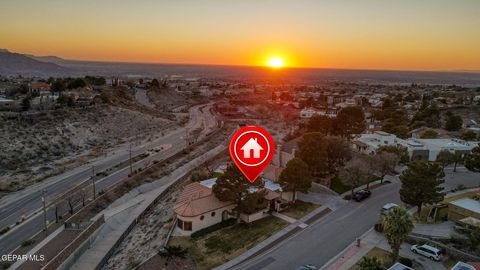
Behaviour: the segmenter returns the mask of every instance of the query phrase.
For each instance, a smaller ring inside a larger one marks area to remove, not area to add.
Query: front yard
[[[300,201],[296,200],[298,201],[289,208],[282,212],[281,213],[295,219],[299,219],[303,217],[311,212],[317,208],[321,206],[320,205],[307,202]]]
[[[287,226],[288,223],[276,217],[270,216],[249,224],[242,223],[223,228],[203,236],[197,238],[183,237],[172,237],[169,243],[171,245],[181,246],[187,249],[196,262],[199,269],[209,269],[222,264],[236,257],[269,237]]]

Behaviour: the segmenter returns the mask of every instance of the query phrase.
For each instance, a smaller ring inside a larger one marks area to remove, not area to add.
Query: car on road
[[[388,203],[384,205],[381,210],[381,215],[384,215],[393,208],[396,207],[398,207],[398,205],[394,203]]]
[[[371,196],[371,191],[367,189],[363,189],[355,192],[353,196],[353,200],[359,202]]]
[[[315,266],[311,264],[305,264],[307,265],[303,265],[295,269],[298,270],[315,270],[319,269]]]
[[[422,255],[432,260],[439,261],[442,257],[441,251],[437,248],[425,244],[420,246],[418,245],[414,245],[411,247],[411,251],[414,253]]]

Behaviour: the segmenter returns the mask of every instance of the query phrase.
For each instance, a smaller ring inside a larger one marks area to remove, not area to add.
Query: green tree
[[[409,163],[408,167],[400,177],[401,182],[400,197],[403,202],[408,204],[417,206],[417,213],[420,214],[422,206],[424,203],[433,204],[442,201],[444,197],[442,184],[445,183],[443,179],[445,175],[441,166],[437,163],[430,163],[421,160],[417,160]]]
[[[352,134],[359,134],[363,132],[366,127],[365,116],[361,107],[348,107],[340,110],[336,117],[333,125],[336,132],[340,135],[349,139]]]
[[[454,168],[453,172],[456,172],[457,166],[457,164],[462,162],[464,159],[464,154],[460,151],[456,150],[453,155],[453,158]]]
[[[65,89],[65,84],[62,79],[55,79],[57,80],[53,81],[50,88],[52,92],[57,92],[60,96]]]
[[[323,134],[323,135],[327,135],[331,133],[332,127],[332,119],[326,116],[314,115],[309,120],[307,124],[307,131],[310,132],[319,132]]]
[[[436,161],[438,163],[444,168],[454,162],[454,154],[448,150],[446,149],[444,149],[439,152],[437,156]]]
[[[392,250],[392,261],[396,262],[398,258],[401,245],[405,240],[408,235],[413,229],[414,225],[412,219],[408,213],[404,208],[400,207],[394,207],[383,217],[381,222],[383,227],[384,234]]]
[[[242,213],[251,214],[255,213],[266,208],[267,206],[267,202],[264,197],[266,192],[262,190],[259,191],[246,194],[242,200],[242,202],[238,208],[238,212]]]
[[[463,124],[463,121],[461,116],[457,114],[455,114],[449,111],[449,112],[446,113],[445,128],[446,130],[451,131],[457,131],[461,129]]]
[[[293,200],[296,201],[296,195],[297,191],[303,192],[307,192],[310,187],[312,182],[312,178],[309,171],[308,165],[303,161],[299,158],[294,158],[287,163],[285,169],[281,173],[279,177],[279,183],[281,186],[283,191],[289,191],[293,192]]]
[[[347,141],[341,137],[333,136],[328,136],[323,138],[326,145],[327,158],[328,168],[330,174],[335,174],[338,170],[338,168],[342,167],[346,161],[350,160],[352,156],[351,149]]]
[[[67,85],[67,88],[70,89],[75,89],[83,87],[87,86],[86,85],[85,81],[81,78],[76,78],[71,80],[70,80]]]
[[[27,111],[30,110],[31,106],[31,99],[32,99],[30,95],[28,95],[22,99],[22,104],[21,102],[22,108],[23,111]]]
[[[474,131],[470,130],[465,130],[461,132],[461,138],[466,141],[473,141],[477,140],[477,135]]]
[[[298,144],[299,150],[298,155],[308,166],[313,176],[319,175],[327,170],[327,164],[328,160],[326,143],[325,145],[324,141],[324,137],[321,133],[317,132],[304,134]]]
[[[250,183],[236,165],[232,164],[229,164],[224,174],[220,176],[217,180],[215,184],[212,188],[214,195],[221,201],[231,201],[236,203],[237,207],[237,221],[239,217],[239,210],[242,206],[243,199],[248,192],[248,190]]]
[[[398,158],[400,162],[400,163],[407,164],[409,161],[410,160],[408,151],[406,147],[399,145],[385,145],[379,147],[376,152],[379,153],[386,152],[395,154]]]
[[[159,88],[160,86],[160,84],[158,80],[157,79],[153,79],[151,83],[151,86],[154,87]]]
[[[469,170],[475,172],[480,172],[480,146],[476,146],[478,147],[473,148],[470,153],[466,155],[464,163],[465,163],[465,167]]]
[[[385,268],[380,260],[375,257],[363,257],[361,261],[358,264],[359,269],[362,270],[384,270]]]

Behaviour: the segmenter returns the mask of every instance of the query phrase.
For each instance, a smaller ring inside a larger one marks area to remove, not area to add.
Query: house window
[[[212,212],[211,215],[211,217],[214,217],[216,213],[214,212]]]
[[[192,222],[183,222],[184,228],[183,226],[183,230],[188,231],[192,231]]]
[[[202,216],[204,215],[200,216],[200,220],[204,220],[204,216]]]

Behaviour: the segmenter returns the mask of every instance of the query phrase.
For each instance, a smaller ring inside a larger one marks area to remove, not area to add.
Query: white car
[[[429,259],[438,261],[442,259],[441,251],[437,248],[424,244],[425,245],[417,246],[419,245],[414,245],[411,247],[411,251],[417,254],[419,254],[429,258]]]
[[[398,207],[398,205],[394,203],[388,203],[384,205],[381,210],[381,215],[385,215],[388,211],[395,207]]]

